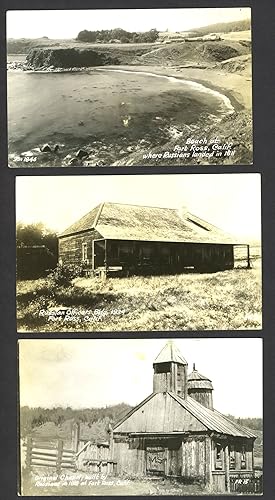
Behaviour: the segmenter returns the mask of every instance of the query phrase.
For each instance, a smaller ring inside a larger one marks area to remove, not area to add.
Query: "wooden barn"
[[[208,378],[200,374],[194,367],[191,375],[187,373],[187,363],[173,342],[169,341],[157,357],[153,364],[153,391],[150,395],[115,424],[111,433],[111,447],[118,474],[126,474],[132,476],[164,476],[180,478],[183,482],[201,482],[209,491],[220,492],[236,491],[233,485],[251,482],[254,492],[253,448],[256,437],[250,430],[234,422],[213,408],[212,383]]]
[[[180,210],[148,206],[128,205],[113,203],[102,203],[63,232],[59,237],[59,263],[64,264],[82,265],[88,274],[103,272],[111,274],[116,272],[122,275],[139,274],[167,274],[180,273],[186,270],[207,271],[218,271],[234,268],[234,246],[240,244],[237,240],[211,224],[190,213],[184,207]],[[249,268],[249,245],[247,245],[247,262]]]

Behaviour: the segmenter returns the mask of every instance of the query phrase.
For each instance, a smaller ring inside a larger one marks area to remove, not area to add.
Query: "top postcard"
[[[227,165],[250,165],[253,161],[252,123],[251,30],[251,8],[190,8],[192,9],[63,10],[11,11],[7,12],[8,118],[9,167],[100,166],[148,166]]]

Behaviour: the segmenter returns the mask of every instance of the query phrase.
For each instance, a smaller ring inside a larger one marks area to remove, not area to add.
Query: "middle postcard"
[[[261,232],[261,174],[238,174],[115,175],[111,176],[20,176],[16,178],[17,250],[17,327],[19,332],[187,331],[262,329]]]

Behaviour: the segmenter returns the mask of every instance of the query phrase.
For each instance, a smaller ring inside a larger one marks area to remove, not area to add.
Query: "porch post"
[[[107,278],[107,269],[108,265],[107,260],[107,241],[105,238],[104,243],[105,243],[104,254],[104,260],[105,274],[105,278]]]
[[[95,243],[93,239],[92,241],[92,271],[96,270],[95,269]]]
[[[168,476],[169,470],[169,451],[168,447],[166,448],[165,449],[165,456],[164,471],[164,475],[167,476]]]
[[[224,459],[225,477],[225,488],[226,492],[230,492],[230,484],[229,467],[230,467],[229,460],[229,449],[228,444],[227,444],[224,449]]]
[[[106,270],[107,270],[107,241],[105,238],[105,257],[104,262]]]
[[[250,247],[251,246],[247,245],[247,269],[251,269],[250,256]]]
[[[212,491],[213,486],[212,465],[212,442],[211,437],[207,436],[205,439],[205,483],[207,490]]]

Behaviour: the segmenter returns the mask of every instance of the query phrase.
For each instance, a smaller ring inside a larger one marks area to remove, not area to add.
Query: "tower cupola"
[[[172,341],[169,340],[158,355],[153,364],[154,371],[153,380],[153,392],[173,392],[177,395],[185,399],[187,396],[187,371],[188,365],[179,350]]]
[[[195,364],[193,364],[193,370],[188,376],[188,380],[187,385],[188,395],[197,401],[204,406],[208,408],[213,409],[213,388],[212,381],[208,378],[200,374],[196,369]]]

